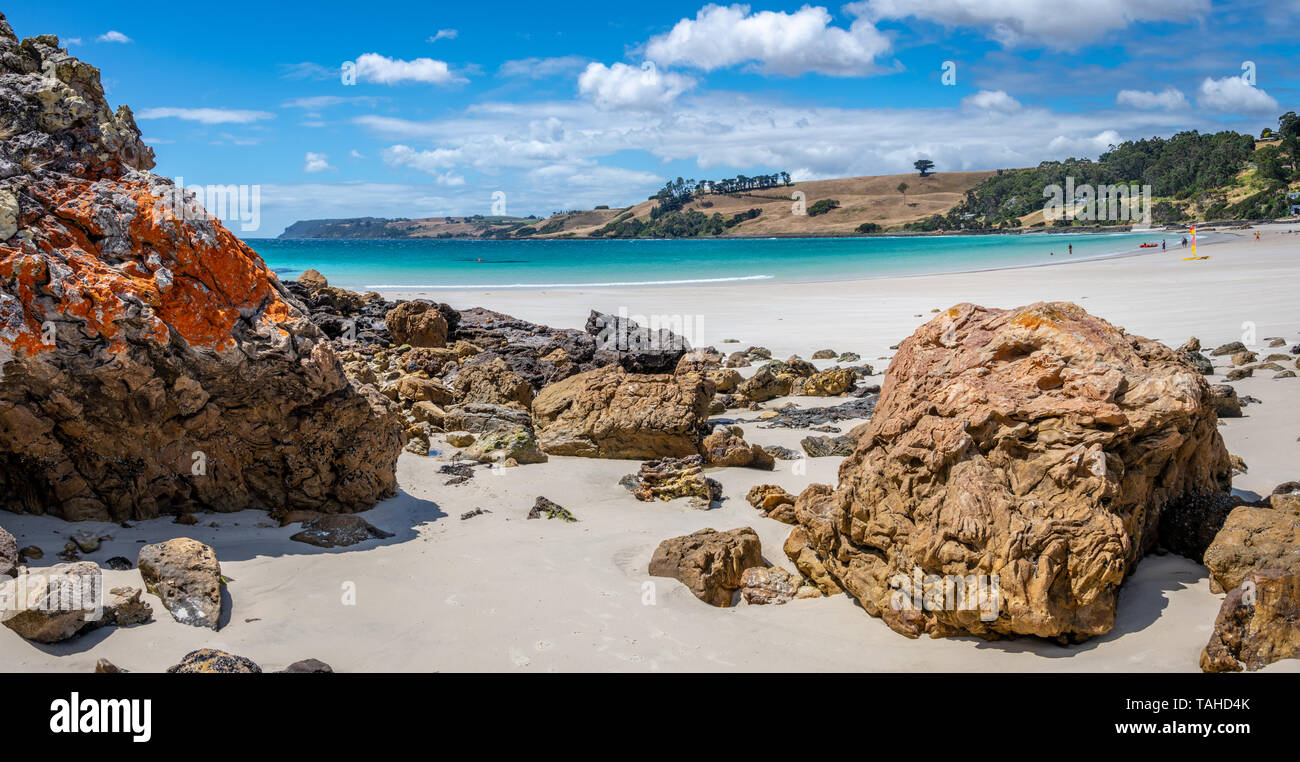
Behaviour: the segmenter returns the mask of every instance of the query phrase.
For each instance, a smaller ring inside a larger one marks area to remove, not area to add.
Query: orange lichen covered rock
[[[970,633],[987,636],[1022,634],[1078,640],[1107,632],[1113,624],[1119,586],[1157,539],[1161,513],[1228,489],[1229,459],[1219,434],[1213,398],[1202,376],[1164,345],[1125,332],[1069,303],[1039,303],[1002,311],[964,303],[938,315],[901,344],[887,372],[878,404],[852,455],[841,464],[837,489],[814,484],[795,503],[799,539],[785,548],[827,575],[895,630],[908,636]]]
[[[202,210],[184,190],[148,172],[154,163],[128,108],[108,109],[96,69],[66,54],[50,35],[19,41],[0,15],[0,371],[0,508],[80,519],[119,520],[195,510],[308,509],[331,512],[360,510],[395,492],[395,461],[403,440],[397,414],[376,390],[351,386],[329,342],[255,252]]]

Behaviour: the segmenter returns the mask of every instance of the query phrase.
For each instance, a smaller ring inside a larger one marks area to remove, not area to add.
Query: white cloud
[[[1007,114],[1013,113],[1023,110],[1023,105],[1003,90],[982,90],[962,100],[962,107],[969,109]]]
[[[347,97],[327,95],[328,96],[315,96],[292,99],[281,104],[281,108],[299,108],[311,110],[315,110],[343,104],[352,104],[374,106],[383,99],[369,96]]]
[[[65,46],[74,45],[82,45],[83,43],[82,38],[78,37],[71,37],[63,40]]]
[[[263,111],[208,108],[193,108],[160,107],[156,108],[146,108],[135,114],[136,119],[178,118],[183,120],[200,122],[204,124],[247,123],[274,118],[274,114]]]
[[[278,64],[282,77],[288,79],[338,80],[340,76],[340,67],[328,67],[312,62],[299,62],[290,64]]]
[[[1239,76],[1228,76],[1221,79],[1206,78],[1200,85],[1197,95],[1198,105],[1209,110],[1224,113],[1241,113],[1276,114],[1280,108],[1277,100],[1270,96],[1266,92],[1247,83]]]
[[[357,150],[353,149],[349,151],[349,157],[353,159],[363,159],[366,157]]]
[[[1210,12],[1210,0],[1033,0],[863,0],[845,7],[874,20],[914,18],[931,21],[950,27],[974,27],[985,29],[989,36],[1006,47],[1023,46],[1041,46],[1059,50],[1072,50],[1139,22],[1152,21],[1185,22]]]
[[[322,153],[306,152],[303,172],[314,173],[336,169],[327,163],[327,155]]]
[[[890,40],[863,17],[856,19],[847,30],[834,26],[829,12],[823,7],[804,6],[793,13],[766,11],[751,13],[748,5],[719,6],[710,4],[700,9],[694,19],[682,19],[666,34],[654,37],[645,45],[646,58],[666,66],[686,66],[708,71],[748,63],[764,73],[791,76],[812,72],[835,76],[861,76],[878,71],[875,59],[890,49]]]
[[[506,61],[499,68],[497,74],[504,77],[524,77],[532,79],[543,79],[562,76],[580,69],[584,68],[589,61],[586,57],[577,55],[547,58],[533,57]]]
[[[600,63],[590,63],[578,79],[579,93],[593,102],[598,108],[652,111],[665,108],[680,94],[696,84],[692,78],[669,72],[661,72],[652,62],[646,61],[638,68],[619,62],[607,67]]]
[[[376,53],[365,53],[356,59],[356,73],[359,81],[366,81],[382,84],[396,84],[404,82],[417,82],[442,85],[463,83],[469,81],[452,72],[446,62],[423,57],[408,61],[389,58]]]
[[[97,37],[97,42],[124,43],[129,43],[133,41],[124,34],[115,30],[111,30]]]
[[[1179,89],[1168,87],[1161,92],[1132,90],[1130,89],[1122,90],[1117,94],[1116,101],[1117,105],[1141,109],[1153,109],[1176,110],[1183,109],[1188,106],[1187,98]]]
[[[434,177],[435,184],[446,186],[455,186],[464,185],[465,181],[464,177],[453,172],[445,172],[440,170],[456,165],[456,152],[439,149],[428,151],[417,151],[407,146],[398,144],[385,149],[380,154],[387,165],[400,167],[405,166],[424,172]]]
[[[435,42],[444,39],[456,39],[458,36],[458,30],[454,29],[440,29],[432,36],[428,38],[427,42]]]
[[[1109,150],[1110,146],[1123,142],[1119,133],[1113,129],[1100,132],[1092,136],[1070,136],[1060,135],[1048,142],[1047,151],[1057,157],[1094,158]]]

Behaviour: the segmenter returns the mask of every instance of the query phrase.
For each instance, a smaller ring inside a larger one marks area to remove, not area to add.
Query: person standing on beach
[[[1255,231],[1255,240],[1258,241],[1260,240],[1260,235],[1259,231]]]
[[[1165,239],[1162,239],[1161,244],[1162,251],[1166,251],[1166,243]]]
[[[1072,250],[1073,248],[1071,243],[1068,247],[1068,254],[1071,255],[1072,255]]]

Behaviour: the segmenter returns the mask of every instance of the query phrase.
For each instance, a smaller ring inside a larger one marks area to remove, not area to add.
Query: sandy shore
[[[780,548],[790,527],[761,517],[742,499],[750,485],[772,481],[795,493],[811,482],[834,482],[838,458],[810,459],[805,475],[779,460],[775,474],[736,468],[716,471],[727,499],[719,509],[699,512],[683,502],[637,503],[616,481],[637,463],[553,457],[549,463],[512,469],[482,469],[469,483],[446,487],[440,458],[403,454],[398,465],[402,493],[364,516],[396,536],[330,551],[289,541],[297,527],[275,528],[261,512],[203,515],[199,525],[184,528],[164,519],[133,524],[70,524],[44,517],[0,515],[20,544],[44,547],[46,566],[71,533],[88,528],[114,537],[86,559],[101,563],[118,554],[134,560],[141,544],[184,534],[214,546],[228,580],[225,624],[217,633],[176,624],[154,596],[155,622],[132,628],[106,628],[55,646],[38,646],[0,629],[0,670],[89,671],[101,656],[133,672],[163,670],[193,648],[215,647],[251,658],[270,671],[311,656],[344,671],[709,671],[713,670],[1194,671],[1223,596],[1210,594],[1205,567],[1176,556],[1147,557],[1123,587],[1114,631],[1070,648],[1028,639],[986,642],[971,638],[907,640],[842,596],[771,606],[709,607],[674,580],[646,576],[648,560],[660,540],[704,528],[755,527],[769,561],[793,570]],[[723,339],[766,346],[778,357],[825,348],[857,352],[882,374],[893,346],[939,309],[964,301],[1005,308],[1040,300],[1070,300],[1129,330],[1176,346],[1195,334],[1207,347],[1242,339],[1243,323],[1253,323],[1258,345],[1275,336],[1300,344],[1300,227],[1266,226],[1258,243],[1244,230],[1222,234],[1227,240],[1199,251],[1210,259],[1182,262],[1186,252],[977,273],[804,284],[759,283],[632,290],[458,291],[407,293],[464,307],[480,305],[549,325],[581,327],[590,308],[639,315],[689,315],[702,330],[691,339],[731,351]],[[1245,493],[1267,494],[1280,481],[1300,478],[1300,381],[1263,374],[1234,384],[1240,393],[1261,400],[1221,428],[1229,448],[1251,466],[1234,484]],[[575,524],[523,518],[539,494],[566,506],[581,520]],[[747,440],[795,447],[805,432],[762,429],[746,424]],[[140,584],[138,571],[104,571],[107,584]],[[1300,660],[1274,664],[1269,671],[1300,671]],[[480,507],[490,512],[463,521],[460,514]],[[356,590],[354,606],[343,602],[350,585]],[[800,405],[821,406],[828,401],[799,398]]]

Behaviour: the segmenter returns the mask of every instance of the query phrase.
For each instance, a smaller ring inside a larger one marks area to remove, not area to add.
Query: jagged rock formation
[[[155,162],[126,105],[110,111],[95,68],[62,52],[51,35],[19,41],[0,18],[0,368],[0,509],[58,515],[66,519],[125,520],[198,510],[311,509],[329,512],[357,511],[395,493],[395,460],[403,442],[400,423],[377,390],[352,386],[325,336],[257,255],[168,180],[149,173]]]
[[[1184,501],[1228,490],[1229,458],[1219,435],[1213,398],[1203,377],[1160,343],[1130,335],[1070,303],[1039,303],[1007,311],[960,304],[937,316],[901,344],[887,372],[879,402],[855,452],[841,464],[838,488],[812,486],[795,502],[800,528],[785,548],[802,573],[816,580],[824,572],[895,630],[908,636],[971,633],[985,636],[1023,634],[1066,639],[1085,639],[1111,629],[1119,586],[1145,552],[1155,547],[1160,516]],[[943,595],[954,579],[988,581],[978,601]]]

